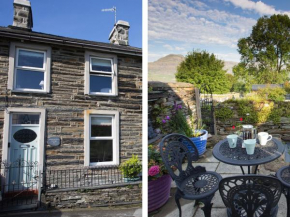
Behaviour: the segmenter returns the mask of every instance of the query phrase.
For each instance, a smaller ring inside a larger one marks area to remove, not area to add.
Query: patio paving
[[[206,167],[207,171],[215,171],[219,173],[222,177],[226,177],[238,175],[242,174],[241,170],[239,166],[233,166],[217,161],[212,155],[212,151],[210,148],[206,153],[203,158],[201,158],[198,162],[193,164],[194,166],[198,165]],[[178,216],[178,209],[175,203],[174,197],[176,185],[173,181],[172,183],[171,195],[168,202],[160,209],[154,212],[149,214],[149,217],[174,217]],[[182,206],[182,217],[204,217],[203,212],[200,206],[194,207],[194,201],[186,200],[181,199],[180,201]],[[224,205],[220,195],[218,191],[217,191],[213,199],[212,217],[223,217],[227,216],[226,213],[226,209]],[[282,195],[278,205],[279,209],[277,217],[286,217],[287,208],[286,199],[284,195]],[[262,165],[259,169],[259,174],[268,175],[273,174],[273,172],[267,171]],[[245,172],[247,171],[247,167],[244,167]]]

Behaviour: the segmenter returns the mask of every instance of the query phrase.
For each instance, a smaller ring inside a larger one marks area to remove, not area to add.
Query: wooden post
[[[202,124],[202,120],[201,111],[200,102],[200,98],[199,89],[197,88],[195,88],[195,92],[196,108],[196,112],[198,121],[200,121],[201,126]]]

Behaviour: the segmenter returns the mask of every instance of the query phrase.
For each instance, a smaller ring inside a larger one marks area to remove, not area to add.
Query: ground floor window
[[[117,165],[119,162],[119,116],[118,112],[114,111],[96,111],[85,112],[85,166],[111,165]]]

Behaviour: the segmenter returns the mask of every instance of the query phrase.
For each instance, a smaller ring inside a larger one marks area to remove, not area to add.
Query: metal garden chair
[[[221,196],[224,203],[227,208],[227,217],[273,217],[277,216],[278,208],[278,202],[280,198],[282,191],[282,186],[281,182],[277,179],[273,177],[268,176],[252,175],[244,175],[240,176],[236,176],[225,178],[220,181],[219,187],[219,191]]]
[[[197,161],[199,157],[197,148],[192,141],[188,138],[180,134],[170,134],[163,138],[159,145],[161,155],[165,165],[171,176],[174,181],[176,182],[177,188],[175,195],[175,201],[178,207],[179,211],[179,216],[181,217],[182,213],[180,204],[179,200],[182,198],[190,200],[196,200],[196,204],[201,201],[204,205],[203,210],[206,217],[210,217],[212,205],[211,201],[215,193],[218,189],[219,182],[222,178],[218,173],[212,172],[207,172],[205,168],[200,166],[194,167],[192,166],[193,161]]]

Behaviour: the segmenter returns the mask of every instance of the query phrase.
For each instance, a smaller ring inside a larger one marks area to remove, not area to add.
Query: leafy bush
[[[257,92],[257,94],[267,100],[267,99],[270,100],[277,102],[278,101],[284,101],[285,99],[286,92],[284,88],[278,87],[274,88],[268,87],[265,88],[259,89]]]
[[[120,165],[120,169],[125,178],[134,178],[138,177],[139,173],[141,173],[142,169],[142,165],[138,158],[138,155],[132,155],[132,157],[128,160],[124,162]]]
[[[290,82],[288,81],[287,80],[284,84],[284,88],[287,93],[290,94]]]
[[[216,118],[222,121],[224,121],[228,120],[232,118],[234,114],[232,110],[233,109],[231,109],[227,107],[219,107],[221,108],[216,108],[215,110],[215,114]]]

